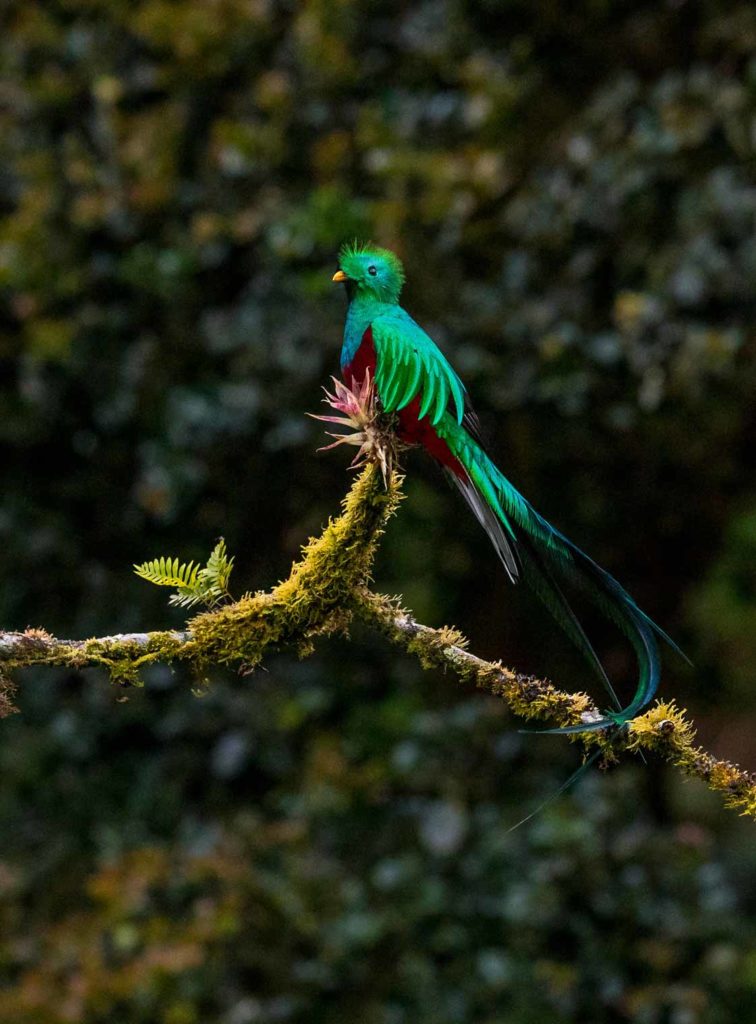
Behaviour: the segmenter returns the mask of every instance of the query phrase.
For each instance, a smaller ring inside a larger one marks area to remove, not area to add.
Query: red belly
[[[401,440],[408,444],[421,446],[434,458],[462,478],[466,478],[466,473],[460,462],[454,456],[445,441],[439,437],[431,424],[428,415],[419,420],[421,397],[419,393],[410,403],[397,413],[399,424],[398,434]],[[342,369],[345,382],[351,386],[354,381],[362,382],[367,370],[374,377],[376,362],[375,351],[371,328],[367,328],[360,345],[351,362]]]

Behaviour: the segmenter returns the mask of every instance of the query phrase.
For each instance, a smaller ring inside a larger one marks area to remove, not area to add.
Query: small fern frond
[[[184,588],[179,588],[169,599],[169,604],[176,607],[189,608],[202,603],[209,605],[208,596],[205,591],[191,590]]]
[[[231,572],[233,568],[234,558],[229,559],[224,538],[220,537],[209,558],[206,566],[199,573],[199,578],[205,586],[208,592],[212,593],[218,599],[228,594],[228,585]]]
[[[196,588],[200,570],[199,565],[193,562],[187,563],[180,563],[178,558],[168,558],[162,557],[134,566],[134,571],[140,577],[158,586],[167,586],[175,588],[185,588],[191,590]]]
[[[232,599],[228,589],[229,578],[233,567],[234,559],[228,557],[225,540],[220,538],[210,555],[206,566],[202,568],[196,562],[180,563],[178,558],[162,557],[134,566],[135,574],[155,585],[171,587],[176,591],[169,599],[170,605],[187,608],[203,603],[210,609],[222,601]]]

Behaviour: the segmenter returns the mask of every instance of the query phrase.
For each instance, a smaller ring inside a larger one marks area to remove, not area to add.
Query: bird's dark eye
[[[376,276],[377,272],[376,266],[372,265],[368,267],[368,273],[372,276]]]

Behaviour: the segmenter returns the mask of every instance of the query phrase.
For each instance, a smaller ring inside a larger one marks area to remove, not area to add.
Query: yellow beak
[[[342,270],[338,270],[332,277],[332,281],[338,283],[346,281],[348,279],[346,274]]]

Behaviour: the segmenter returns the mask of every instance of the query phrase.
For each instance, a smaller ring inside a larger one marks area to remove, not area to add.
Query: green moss
[[[659,702],[647,712],[633,720],[629,725],[630,735],[629,745],[633,750],[641,746],[651,750],[659,751],[665,748],[681,752],[690,749],[696,733],[685,717],[684,711],[680,710],[673,702]]]
[[[460,658],[454,659],[453,647],[463,649],[467,645],[467,641],[461,633],[455,629],[449,627],[445,627],[435,630],[421,627],[412,635],[405,635],[406,639],[404,645],[407,652],[416,656],[425,669],[440,665],[445,666],[455,659],[457,670],[462,669],[464,662]]]
[[[686,774],[702,779],[713,790],[723,793],[725,805],[740,810],[742,814],[756,817],[756,777],[730,762],[716,759],[694,744],[695,731],[691,723],[686,719],[684,710],[678,708],[674,702],[660,702],[647,712],[630,723],[630,737],[629,746],[634,749],[642,747],[656,752]]]
[[[397,478],[385,490],[378,469],[372,465],[367,467],[355,482],[344,502],[342,515],[329,522],[320,537],[312,539],[304,547],[301,560],[294,566],[289,577],[270,592],[247,596],[234,604],[196,616],[189,624],[193,638],[204,655],[221,665],[243,661],[247,665],[257,665],[267,649],[288,644],[300,645],[314,637],[346,629],[354,593],[368,582],[377,545],[386,523],[399,504],[401,479]]]

